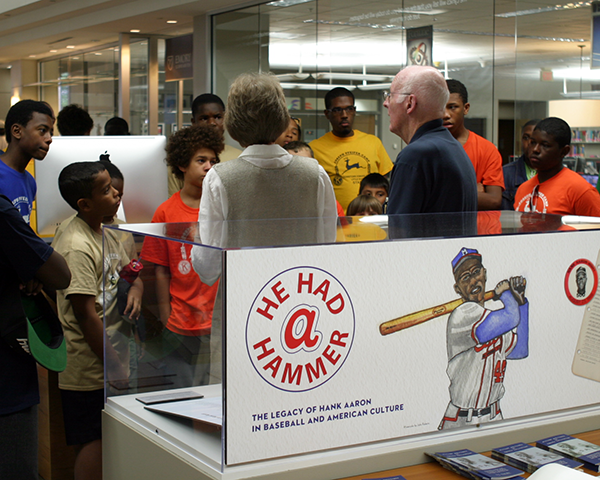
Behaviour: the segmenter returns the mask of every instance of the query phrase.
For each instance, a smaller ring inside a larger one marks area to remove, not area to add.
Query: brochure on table
[[[594,335],[594,324],[579,339],[584,313],[600,302],[592,302],[598,291],[597,261],[600,247],[600,231],[481,237],[298,247],[225,250],[225,333],[224,436],[225,464],[230,465],[432,432],[438,429],[520,417],[598,403],[600,383],[583,376],[578,365],[598,363],[599,337]],[[484,290],[501,295],[485,301],[485,309],[474,300]],[[467,278],[455,279],[454,272],[467,269]],[[408,322],[385,323],[408,315]],[[468,301],[457,307],[462,296]]]

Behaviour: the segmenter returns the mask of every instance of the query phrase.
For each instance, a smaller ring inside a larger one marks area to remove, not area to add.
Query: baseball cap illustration
[[[66,344],[60,322],[52,309],[42,294],[31,296],[21,295],[22,310],[24,315],[11,316],[9,327],[2,330],[2,337],[15,350],[31,355],[41,365],[50,370],[61,372],[66,368],[67,360]]]
[[[452,266],[453,272],[456,272],[457,268],[465,261],[471,258],[476,258],[481,262],[481,254],[475,249],[471,249],[463,247],[460,251],[452,261]]]

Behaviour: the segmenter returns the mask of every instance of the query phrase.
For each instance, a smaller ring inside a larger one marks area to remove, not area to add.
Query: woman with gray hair
[[[290,120],[283,91],[276,76],[266,74],[254,74],[250,73],[239,76],[230,87],[228,99],[228,107],[224,117],[225,126],[230,135],[244,147],[252,145],[266,145],[273,144],[284,130],[288,127]]]
[[[328,175],[316,160],[292,155],[274,142],[288,126],[290,119],[283,90],[276,77],[269,74],[246,73],[239,76],[230,87],[224,121],[225,126],[231,137],[240,143],[245,149],[237,159],[216,165],[207,174],[204,180],[199,215],[201,242],[205,244],[234,247],[243,246],[311,243],[335,240],[335,227],[326,229],[321,221],[317,230],[290,228],[291,224],[299,224],[295,219],[287,222],[288,228],[283,229],[281,221],[276,227],[275,222],[239,222],[238,220],[337,218],[337,213],[334,192]],[[195,265],[204,283],[212,284],[217,278],[221,270],[208,275],[205,266],[196,261]],[[215,228],[216,222],[237,220],[226,225],[220,222],[220,228]]]
[[[238,247],[264,245],[301,245],[320,242],[334,242],[336,237],[337,211],[333,188],[328,175],[316,160],[292,155],[274,142],[288,127],[290,120],[283,91],[276,77],[266,74],[242,74],[231,84],[224,121],[228,133],[245,148],[237,159],[215,165],[204,178],[199,213],[199,243],[221,247]],[[192,250],[192,264],[204,284],[211,285],[221,276],[221,250],[194,246]],[[210,383],[219,383],[221,379],[221,291],[219,287],[212,318]]]

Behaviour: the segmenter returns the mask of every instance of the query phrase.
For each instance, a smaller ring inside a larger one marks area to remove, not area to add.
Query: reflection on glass
[[[595,98],[595,84],[600,81],[600,69],[590,69],[592,35],[590,31],[592,9],[587,2],[541,6],[533,0],[520,0],[502,3],[491,0],[432,1],[407,0],[397,4],[351,0],[336,0],[328,2],[271,2],[213,16],[215,86],[217,93],[224,98],[233,78],[245,71],[270,71],[278,75],[286,91],[290,110],[301,119],[305,142],[323,135],[330,127],[322,114],[324,91],[338,85],[351,88],[357,99],[358,114],[356,128],[379,136],[391,157],[395,157],[402,145],[398,138],[388,132],[387,112],[382,109],[380,92],[388,89],[392,78],[407,62],[406,30],[433,25],[432,61],[447,77],[461,80],[468,89],[471,109],[466,118],[467,128],[497,144],[504,164],[521,155],[520,129],[527,120],[547,117],[547,101],[563,98]]]
[[[110,227],[127,245],[128,256],[135,257],[138,251],[143,269],[137,271],[144,284],[142,315],[134,320],[122,315],[106,325],[113,347],[121,352],[129,374],[128,380],[108,385],[107,395],[142,392],[221,383],[222,306],[220,269],[226,258],[223,252],[245,248],[272,248],[292,246],[311,246],[328,244],[317,233],[323,226],[324,219],[223,221],[209,230],[220,230],[227,233],[218,247],[202,245],[197,235],[198,223],[182,223],[135,225],[122,225],[117,229]],[[470,237],[495,234],[523,234],[574,230],[563,223],[560,216],[540,214],[509,212],[475,212],[468,214],[448,214],[348,217],[325,219],[337,229],[336,243],[399,241],[415,238]],[[219,265],[219,272],[214,283],[207,285],[201,282],[197,271],[192,269],[192,262],[197,263],[191,248],[200,250],[202,259],[215,258]],[[128,271],[124,268],[111,284],[117,285],[120,295],[126,294]],[[105,243],[105,255],[115,256],[122,247],[112,241]]]

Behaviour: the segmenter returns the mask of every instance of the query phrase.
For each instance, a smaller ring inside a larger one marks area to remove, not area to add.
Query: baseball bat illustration
[[[448,302],[444,304],[419,311],[385,322],[380,325],[380,332],[383,336],[423,323],[443,315],[449,314],[464,302],[462,298]],[[494,290],[485,292],[485,301],[491,300],[494,296]]]

